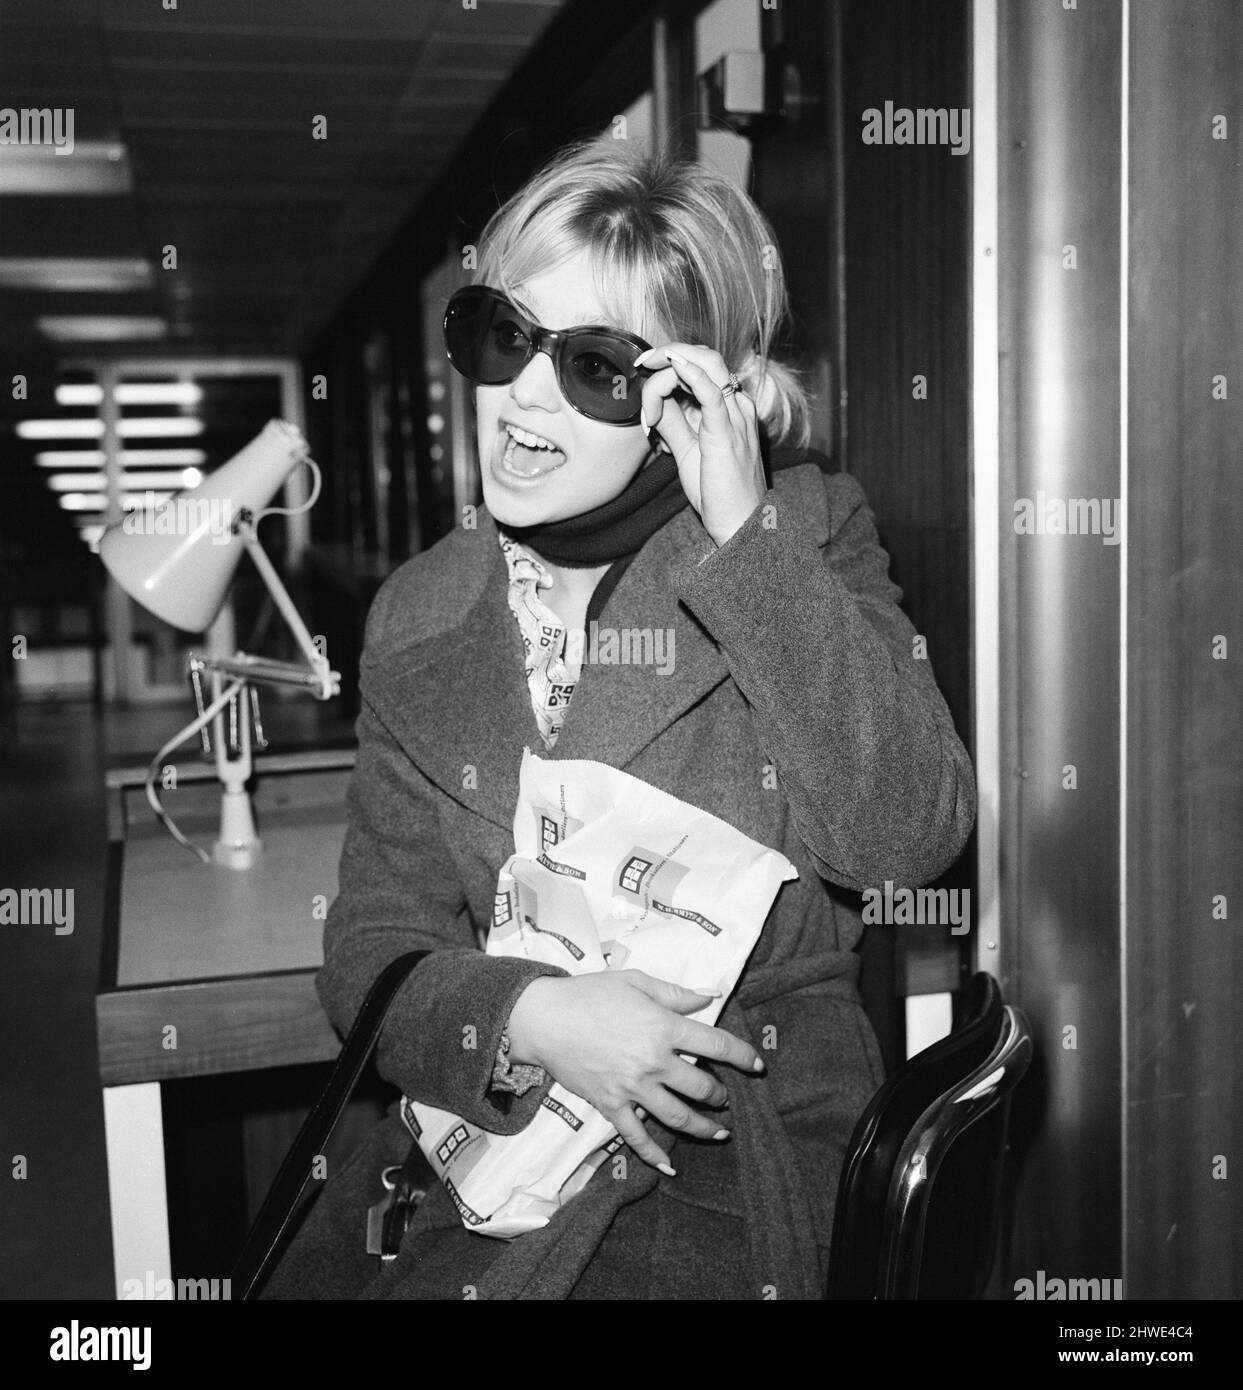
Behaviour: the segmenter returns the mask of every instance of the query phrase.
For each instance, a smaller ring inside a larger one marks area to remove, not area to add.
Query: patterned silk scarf
[[[554,746],[582,670],[582,644],[568,642],[568,629],[539,597],[539,590],[551,587],[553,578],[537,557],[502,532],[499,537],[509,573],[508,603],[520,629],[524,646],[524,667],[533,710],[545,746],[550,749]]]

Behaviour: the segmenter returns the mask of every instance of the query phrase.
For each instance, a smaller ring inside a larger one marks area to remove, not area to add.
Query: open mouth
[[[534,478],[555,470],[566,462],[566,455],[560,448],[540,435],[507,422],[502,425],[503,432],[507,439],[501,458],[501,466],[504,471],[518,477]]]

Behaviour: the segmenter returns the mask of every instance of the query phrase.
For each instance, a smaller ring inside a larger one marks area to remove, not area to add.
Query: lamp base
[[[257,840],[250,844],[242,845],[227,844],[222,841],[215,841],[212,852],[213,861],[221,866],[240,871],[250,869],[262,856],[262,842]]]
[[[220,836],[213,846],[213,861],[221,866],[240,871],[251,868],[262,855],[262,843],[256,832],[249,795],[243,790],[225,790],[222,794]]]

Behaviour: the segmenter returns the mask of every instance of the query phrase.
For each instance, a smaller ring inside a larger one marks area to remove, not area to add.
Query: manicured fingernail
[[[660,1172],[671,1178],[676,1176],[676,1172],[672,1167],[667,1164],[660,1164],[656,1166]]]
[[[752,1069],[757,1073],[764,1070],[764,1064],[763,1059],[757,1058]]]
[[[726,1139],[730,1136],[728,1130],[721,1128],[713,1135],[713,1139],[718,1141]]]
[[[687,359],[677,354],[670,350],[666,350],[666,354],[669,360],[683,366],[687,365]]]
[[[649,427],[644,409],[641,406],[640,421],[645,433],[649,428]]]
[[[646,357],[648,357],[654,349],[648,349],[638,355],[634,361],[633,366],[637,367],[641,365]]]

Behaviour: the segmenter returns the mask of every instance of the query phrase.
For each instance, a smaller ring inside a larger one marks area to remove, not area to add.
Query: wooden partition
[[[962,737],[971,737],[967,281],[969,160],[944,146],[865,142],[863,112],[886,107],[963,108],[968,102],[968,7],[964,0],[929,6],[916,0],[792,0],[765,14],[765,48],[779,55],[786,74],[786,119],[755,138],[755,195],[774,224],[787,269],[794,321],[790,345],[815,397],[814,442],[861,481],[908,613],[921,637]],[[862,989],[890,1069],[906,1055],[902,997],[954,990],[960,979],[960,940],[937,926],[876,928],[864,940]],[[975,880],[971,846],[942,883],[970,891]]]
[[[1243,1106],[1243,957],[1238,918],[1243,909],[1243,630],[1243,8],[1229,0],[1147,0],[1130,5],[1129,66],[1128,430],[1125,726],[1125,1045],[1124,1265],[1129,1297],[1239,1297],[1243,1292],[1243,1198],[1239,1197]]]

